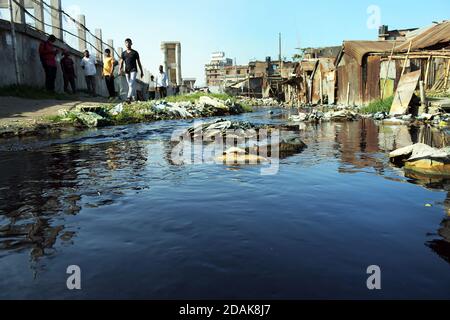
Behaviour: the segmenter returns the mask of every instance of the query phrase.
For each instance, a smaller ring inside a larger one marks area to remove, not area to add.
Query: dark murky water
[[[403,126],[379,127],[369,120],[359,122],[299,127],[297,133],[308,146],[302,153],[282,157],[278,175],[262,176],[258,166],[231,168],[221,165],[191,165],[177,166],[170,162],[171,145],[169,141],[174,129],[186,127],[191,123],[179,121],[103,129],[46,141],[29,140],[1,142],[0,151],[0,298],[258,298],[450,298],[450,180],[421,177],[405,177],[402,171],[389,165],[387,151],[419,141],[441,146],[446,143],[445,135],[429,130],[413,130]],[[73,292],[66,289],[66,267],[78,264],[82,270],[82,291]],[[366,268],[378,264],[382,270],[382,290],[377,292],[366,290]],[[285,124],[284,118],[261,112],[236,118],[257,123]]]

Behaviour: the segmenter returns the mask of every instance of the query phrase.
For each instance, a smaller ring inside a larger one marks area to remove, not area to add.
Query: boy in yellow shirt
[[[105,55],[103,63],[103,76],[105,79],[106,84],[109,94],[109,98],[113,100],[116,96],[114,81],[114,67],[116,63],[115,62],[114,58],[111,54],[111,50],[110,49],[106,49],[105,51]]]

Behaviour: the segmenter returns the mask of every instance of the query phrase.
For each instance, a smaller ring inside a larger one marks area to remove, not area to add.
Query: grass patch
[[[394,95],[390,97],[383,100],[379,99],[370,103],[370,104],[366,106],[361,109],[361,113],[366,114],[374,114],[380,112],[384,112],[389,113],[394,99]]]
[[[66,116],[60,115],[53,115],[47,116],[42,119],[46,121],[46,122],[57,123],[75,123],[77,119],[77,115],[75,113],[69,112],[68,113]]]
[[[233,101],[237,100],[233,97],[226,94],[217,94],[198,92],[196,93],[183,95],[173,96],[168,97],[164,100],[168,102],[168,103],[187,102],[194,102],[198,101],[201,97],[208,96],[206,97],[214,98],[220,100],[225,101],[229,99]]]
[[[246,113],[252,113],[254,111],[252,106],[242,101],[237,102],[240,104],[245,112]]]
[[[12,86],[0,87],[0,96],[6,96],[23,98],[37,100],[70,100],[74,98],[64,93],[59,93],[49,92],[44,89],[30,86],[24,86],[10,85]]]
[[[130,107],[125,107],[123,111],[119,114],[111,117],[112,123],[118,125],[122,125],[139,123],[146,122],[148,116],[144,114],[139,112],[139,110],[134,109]]]

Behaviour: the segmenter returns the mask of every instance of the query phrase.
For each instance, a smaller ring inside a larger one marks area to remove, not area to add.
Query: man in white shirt
[[[165,72],[164,71],[164,67],[161,65],[159,68],[159,73],[157,77],[156,83],[158,94],[159,92],[160,99],[163,99],[167,97],[168,78]]]
[[[84,70],[87,87],[88,92],[91,94],[95,97],[96,95],[96,72],[97,74],[96,66],[96,62],[94,57],[90,56],[89,50],[85,50],[83,60],[82,58],[81,65],[82,69]]]

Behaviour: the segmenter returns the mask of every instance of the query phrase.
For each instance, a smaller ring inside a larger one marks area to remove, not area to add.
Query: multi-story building
[[[224,74],[222,78],[222,81],[225,86],[231,84],[247,79],[249,74],[249,67],[246,65],[237,65],[233,66],[228,66],[224,68]]]
[[[211,55],[211,60],[209,64],[205,65],[206,83],[208,87],[218,87],[222,86],[224,80],[225,68],[233,65],[233,60],[226,57],[224,52],[216,52]]]

